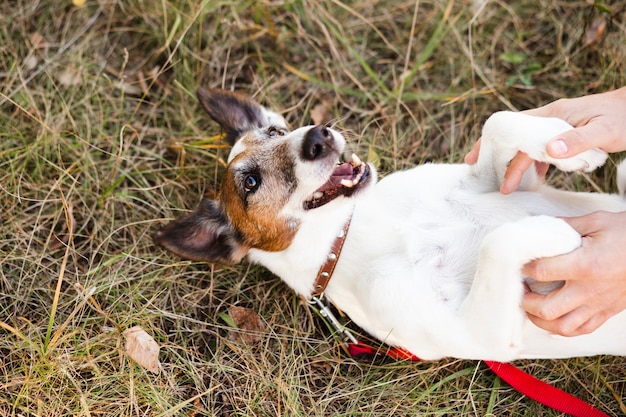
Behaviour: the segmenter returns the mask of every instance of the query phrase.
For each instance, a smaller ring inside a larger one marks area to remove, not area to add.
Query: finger
[[[577,327],[575,330],[569,331],[566,330],[561,334],[565,336],[575,336],[592,333],[596,330],[606,322],[610,316],[606,314],[595,313],[597,314],[592,315],[589,319]]]
[[[605,227],[609,227],[614,223],[610,223],[613,221],[612,217],[606,217],[608,213],[599,211],[600,212],[594,212],[583,216],[575,217],[561,217],[565,221],[582,236],[584,237],[592,235]]]
[[[584,296],[568,289],[564,288],[555,291],[547,295],[532,293],[527,293],[522,300],[521,306],[528,314],[529,319],[538,326],[554,333],[566,336],[570,336],[587,333],[592,331],[603,323],[606,319],[602,319],[603,315],[599,314],[591,308],[584,304]]]
[[[473,145],[471,149],[464,159],[464,162],[470,165],[477,163],[479,152],[481,139],[478,139]]]
[[[510,162],[505,173],[503,181],[500,188],[500,192],[504,194],[508,194],[516,190],[521,182],[523,176],[525,172],[532,164],[533,160],[524,153],[519,152]]]
[[[521,306],[528,314],[533,316],[539,320],[546,321],[554,321],[580,306],[576,303],[572,302],[565,297],[554,295],[559,291],[555,289],[555,291],[546,295],[530,292],[524,295],[522,299]],[[561,300],[561,298],[565,298],[565,300]]]
[[[549,142],[546,147],[548,154],[553,157],[558,158],[565,158],[574,156],[580,153],[593,148],[599,147],[611,149],[610,144],[605,143],[609,134],[606,129],[602,124],[596,124],[590,123],[567,131],[560,134]]]
[[[537,281],[545,282],[564,281],[572,279],[572,271],[579,272],[579,269],[582,268],[581,261],[582,256],[579,248],[569,253],[557,256],[537,259],[526,264],[522,269],[523,274],[532,278]]]
[[[561,318],[554,320],[545,320],[529,314],[528,317],[535,325],[551,333],[569,337],[582,335],[591,333],[599,328],[606,320],[601,319],[602,316],[594,315],[590,317],[575,310]]]
[[[538,281],[544,282],[565,281],[574,279],[584,271],[589,271],[589,257],[588,248],[592,241],[590,234],[594,233],[597,229],[595,222],[588,220],[593,214],[580,217],[561,218],[582,236],[581,244],[578,248],[570,252],[561,255],[536,259],[524,265],[522,269],[522,273]]]
[[[544,106],[536,108],[525,110],[521,112],[532,116],[543,117],[553,117],[550,106],[548,105],[544,105]]]

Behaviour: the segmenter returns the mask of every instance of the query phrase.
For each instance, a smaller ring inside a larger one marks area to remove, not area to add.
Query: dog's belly
[[[539,192],[520,192],[505,196],[497,192],[477,194],[466,180],[466,167],[452,165],[425,165],[413,170],[394,174],[379,183],[374,191],[360,201],[355,210],[349,243],[338,267],[329,295],[355,322],[379,339],[408,349],[424,359],[436,359],[446,356],[466,358],[490,358],[496,348],[483,343],[481,335],[469,330],[459,311],[472,284],[477,267],[479,249],[484,237],[498,226],[533,215],[578,215],[602,208],[612,210],[625,209],[624,202],[614,196],[569,193],[546,188]],[[540,343],[521,355],[525,357],[542,356]],[[546,351],[545,357],[557,357],[554,351],[564,350],[562,345]],[[546,343],[555,343],[554,337],[545,336]],[[485,300],[485,309],[490,309],[490,300]],[[484,331],[501,331],[495,328]],[[512,279],[506,275],[500,279]]]
[[[525,214],[511,210],[501,217],[466,210],[455,202],[443,199],[396,204],[387,198],[389,204],[383,209],[384,219],[371,210],[357,207],[350,232],[351,241],[336,272],[337,285],[333,282],[328,294],[354,321],[374,336],[391,344],[408,348],[424,359],[436,359],[443,356],[478,355],[478,347],[470,348],[471,338],[457,312],[470,289],[476,268],[480,243],[485,235],[502,222],[512,220]]]

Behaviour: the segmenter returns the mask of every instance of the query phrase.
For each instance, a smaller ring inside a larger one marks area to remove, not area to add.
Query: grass
[[[237,266],[196,264],[178,260],[152,245],[151,234],[166,221],[192,209],[202,194],[215,192],[228,150],[219,141],[219,131],[197,105],[193,92],[198,86],[227,88],[245,92],[283,113],[293,126],[309,122],[309,109],[326,99],[332,119],[348,132],[353,148],[377,161],[382,174],[426,161],[458,162],[479,134],[481,123],[493,110],[531,108],[561,97],[600,92],[626,84],[626,30],[623,4],[616,0],[603,3],[533,0],[512,3],[493,1],[480,8],[470,1],[284,1],[88,0],[84,7],[55,2],[23,0],[0,4],[0,382],[0,414],[7,416],[354,416],[481,415],[549,416],[558,415],[515,393],[477,362],[450,360],[429,363],[357,362],[345,356],[304,302],[262,268],[245,264]],[[552,361],[521,361],[520,367],[585,399],[612,415],[625,414],[626,368],[623,358],[602,357]],[[161,372],[155,376],[125,356],[122,331],[135,325],[144,327],[160,343]],[[233,341],[224,313],[233,305],[255,310],[269,327],[255,346]],[[566,189],[614,189],[612,164],[587,178],[554,174],[550,179]],[[590,22],[602,17],[607,27],[595,43],[584,45]]]

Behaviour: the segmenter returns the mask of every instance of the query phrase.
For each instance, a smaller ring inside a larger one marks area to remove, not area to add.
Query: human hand
[[[559,135],[550,141],[546,148],[549,155],[555,158],[567,158],[592,148],[599,148],[607,152],[616,152],[626,150],[626,94],[626,86],[614,91],[569,99],[561,99],[539,108],[525,111],[529,114],[542,117],[558,117],[568,122],[576,128]],[[520,152],[511,160],[500,188],[501,192],[507,194],[513,192],[519,185],[524,172],[533,164],[533,160],[525,154]],[[465,158],[465,163],[472,164],[477,162],[480,143],[479,139]],[[541,176],[545,175],[549,165],[542,163],[536,163],[537,174]]]
[[[553,333],[565,336],[574,336],[593,332],[612,316],[626,309],[626,259],[621,250],[626,247],[626,212],[613,213],[605,212],[595,212],[584,216],[564,219],[582,235],[582,247],[570,253],[550,258],[538,259],[526,265],[523,270],[524,274],[538,281],[565,281],[565,285],[546,295],[528,292],[524,297],[521,305],[533,323]]]
[[[545,177],[549,167],[548,163],[534,161],[526,154],[522,152],[518,152],[517,154],[510,162],[505,173],[503,181],[500,188],[500,192],[504,194],[509,194],[517,189],[521,181],[523,174],[534,164],[537,176],[541,178]],[[464,158],[465,163],[471,165],[477,163],[480,147],[481,139],[478,139],[473,145],[470,151]]]

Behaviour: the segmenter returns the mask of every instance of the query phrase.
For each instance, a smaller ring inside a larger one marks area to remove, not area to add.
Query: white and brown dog
[[[169,224],[156,234],[156,243],[187,259],[236,263],[246,256],[250,261],[264,265],[307,299],[321,291],[363,329],[384,342],[406,349],[424,360],[446,357],[508,361],[521,358],[557,358],[603,354],[626,355],[626,311],[615,316],[591,334],[568,338],[550,334],[530,323],[520,305],[526,284],[520,270],[530,260],[562,254],[575,250],[582,243],[579,234],[557,216],[576,216],[599,210],[626,211],[623,191],[626,180],[622,178],[621,196],[560,191],[543,184],[529,169],[519,191],[506,196],[497,192],[507,164],[520,149],[536,160],[548,162],[565,171],[591,170],[603,164],[608,155],[596,149],[566,160],[553,160],[544,153],[547,140],[572,127],[560,119],[538,118],[521,113],[498,112],[485,122],[479,159],[475,165],[455,164],[427,164],[389,175],[377,183],[375,168],[354,156],[348,162],[339,162],[346,141],[340,133],[326,126],[308,126],[289,131],[283,118],[240,94],[219,90],[198,90],[198,97],[210,116],[222,126],[233,146],[217,200],[204,199],[193,213]]]

